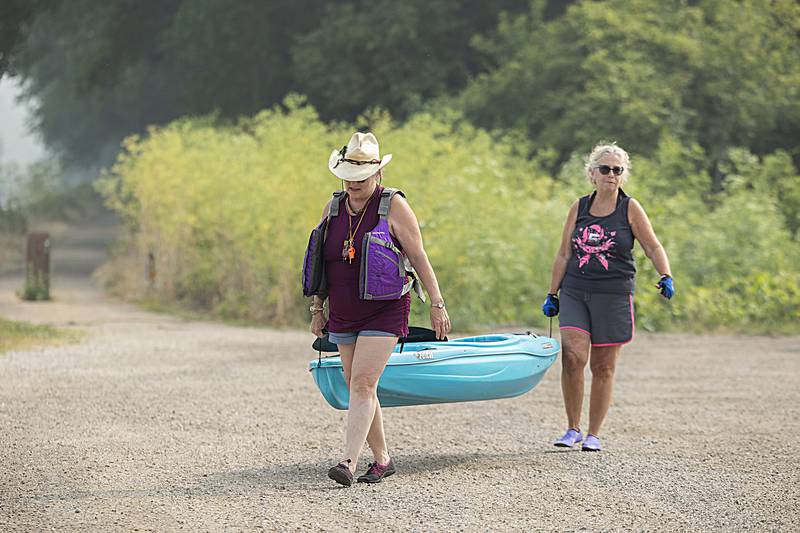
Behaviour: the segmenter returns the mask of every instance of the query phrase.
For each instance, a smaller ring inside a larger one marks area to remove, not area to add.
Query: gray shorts
[[[354,344],[359,336],[370,337],[398,337],[395,334],[383,331],[375,330],[364,330],[359,332],[351,332],[339,333],[329,332],[329,342],[336,344]]]
[[[604,293],[594,292],[578,289],[566,289],[562,288],[560,292],[560,305],[559,320],[561,329],[572,329],[580,331],[590,336],[592,346],[613,346],[626,344],[632,341],[634,332],[634,321],[633,293]]]

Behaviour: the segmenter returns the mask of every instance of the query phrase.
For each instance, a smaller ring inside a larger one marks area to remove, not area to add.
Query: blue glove
[[[550,293],[547,296],[542,307],[543,314],[548,317],[552,317],[558,315],[559,311],[559,301],[558,297],[554,294]]]
[[[663,297],[667,299],[671,299],[675,293],[673,279],[671,276],[664,274],[666,275],[662,275],[660,280],[655,286],[660,289],[660,293]]]

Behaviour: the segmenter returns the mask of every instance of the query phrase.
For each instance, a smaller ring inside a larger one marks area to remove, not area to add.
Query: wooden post
[[[24,292],[24,298],[28,300],[49,300],[50,296],[49,292],[50,286],[50,252],[51,242],[48,234],[44,233],[30,233],[27,238],[26,269],[26,286]]]
[[[151,249],[148,253],[146,268],[146,279],[148,284],[148,288],[152,289],[154,286],[156,278],[156,261],[154,252]]]

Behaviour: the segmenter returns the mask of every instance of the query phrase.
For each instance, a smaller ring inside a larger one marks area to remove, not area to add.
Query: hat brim
[[[363,181],[376,173],[388,164],[392,158],[392,154],[385,154],[382,158],[380,163],[365,165],[357,165],[346,162],[342,162],[337,166],[336,164],[339,160],[339,151],[333,150],[329,159],[329,169],[337,178],[347,181]]]

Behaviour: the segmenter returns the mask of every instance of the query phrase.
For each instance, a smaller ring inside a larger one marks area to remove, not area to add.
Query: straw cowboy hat
[[[348,181],[362,181],[373,175],[389,163],[393,157],[390,153],[380,157],[379,146],[374,134],[357,132],[352,135],[347,145],[340,150],[334,150],[331,154],[329,160],[329,170],[340,179]]]

